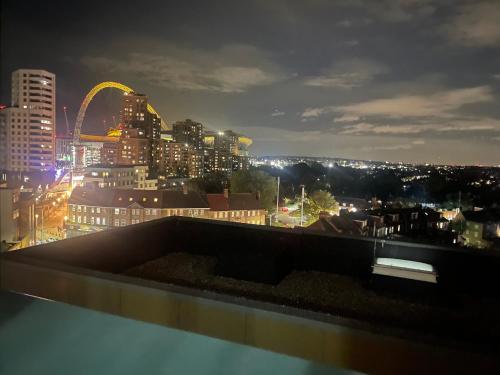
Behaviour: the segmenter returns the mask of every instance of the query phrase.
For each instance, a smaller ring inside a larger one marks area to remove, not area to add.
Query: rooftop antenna
[[[66,128],[66,136],[70,136],[69,124],[67,116],[67,108],[65,105],[63,108],[65,118]]]

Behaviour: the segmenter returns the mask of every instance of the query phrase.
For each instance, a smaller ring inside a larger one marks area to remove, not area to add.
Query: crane
[[[64,105],[63,109],[65,117],[66,127],[66,136],[70,136],[69,124],[67,116],[67,107],[65,106]]]

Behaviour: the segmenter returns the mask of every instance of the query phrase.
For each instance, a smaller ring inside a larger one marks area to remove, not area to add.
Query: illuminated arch
[[[99,84],[95,86],[88,92],[83,101],[79,110],[76,121],[74,131],[74,143],[77,144],[80,142],[81,129],[87,108],[90,103],[96,94],[102,90],[106,88],[113,88],[118,89],[126,93],[135,92],[132,88],[117,82],[107,81]],[[147,108],[148,112],[155,114],[160,118],[161,118],[154,108],[148,103]],[[163,129],[167,129],[167,125],[162,118],[161,121],[161,125]]]

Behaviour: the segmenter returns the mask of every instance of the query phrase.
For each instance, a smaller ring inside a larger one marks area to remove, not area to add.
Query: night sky
[[[1,103],[10,102],[10,73],[17,68],[42,68],[57,74],[58,132],[65,130],[62,105],[68,106],[69,123],[73,124],[82,98],[93,85],[106,79],[121,82],[150,97],[150,101],[168,122],[191,118],[214,130],[235,129],[254,138],[253,153],[259,155],[296,155],[331,156],[378,160],[462,164],[500,164],[500,1],[363,0],[323,1],[176,1],[77,1],[2,1]],[[118,115],[121,94],[115,90],[102,91],[91,105],[83,129],[84,133],[104,132],[103,119],[110,125],[113,115]]]

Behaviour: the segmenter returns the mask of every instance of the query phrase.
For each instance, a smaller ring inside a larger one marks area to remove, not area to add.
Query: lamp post
[[[37,214],[35,214],[35,219],[34,236],[34,245],[38,244],[37,243],[37,233],[38,219],[39,215]]]
[[[304,218],[303,207],[304,209],[304,200],[305,194],[304,187],[306,186],[302,185],[301,186],[302,189],[301,194],[301,211],[300,222],[300,226],[303,226]]]
[[[275,221],[278,222],[279,204],[279,196],[280,182],[280,178],[278,175],[277,180],[277,190],[276,207],[276,214]]]

